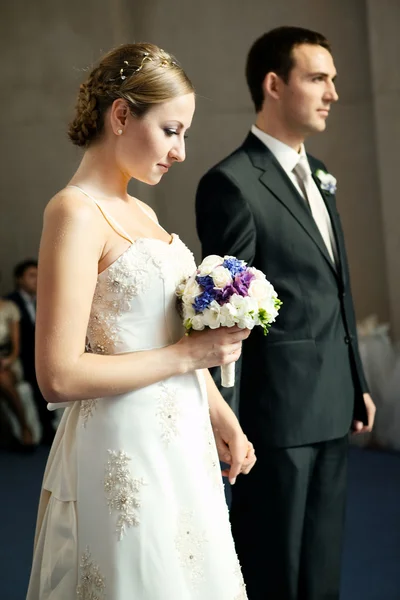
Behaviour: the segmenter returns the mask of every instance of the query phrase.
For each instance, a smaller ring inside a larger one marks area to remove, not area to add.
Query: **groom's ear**
[[[264,99],[264,103],[268,98],[272,98],[275,100],[279,100],[282,86],[283,82],[281,78],[276,73],[271,71],[271,72],[267,73],[264,79],[262,87],[263,87]]]

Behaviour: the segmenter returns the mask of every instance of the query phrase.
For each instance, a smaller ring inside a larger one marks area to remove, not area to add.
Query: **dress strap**
[[[80,187],[76,185],[70,185],[66,187],[75,188],[79,190],[86,196],[94,202],[107,222],[115,232],[128,241],[133,245],[134,241],[124,229],[99,203],[96,199],[87,192]]]
[[[141,203],[137,202],[138,207],[140,208],[145,215],[149,218],[162,230],[169,235],[169,233],[160,225],[158,221],[151,213],[151,212],[146,209]]]

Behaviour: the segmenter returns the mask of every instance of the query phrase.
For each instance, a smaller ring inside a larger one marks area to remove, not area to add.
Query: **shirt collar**
[[[300,156],[306,156],[304,144],[301,144],[300,151],[299,153],[286,144],[264,132],[255,125],[252,125],[251,132],[267,146],[286,173],[291,173],[299,161]]]
[[[26,292],[24,290],[20,289],[19,292],[20,296],[22,297],[26,304],[30,304],[28,305],[34,304],[35,298],[30,295]]]

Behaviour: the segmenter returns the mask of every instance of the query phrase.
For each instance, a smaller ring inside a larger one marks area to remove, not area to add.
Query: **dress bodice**
[[[177,310],[176,286],[186,277],[190,276],[196,268],[193,255],[177,235],[173,234],[169,244],[159,239],[147,238],[139,238],[112,264],[98,276],[87,332],[88,345],[91,352],[103,354],[114,354],[162,347],[175,342],[183,335],[182,322]]]

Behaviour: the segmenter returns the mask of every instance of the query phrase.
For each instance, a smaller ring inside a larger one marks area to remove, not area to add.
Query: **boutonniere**
[[[335,194],[337,187],[337,181],[335,177],[321,169],[319,169],[315,172],[315,176],[320,180],[320,186],[322,190],[327,192],[332,195]]]

